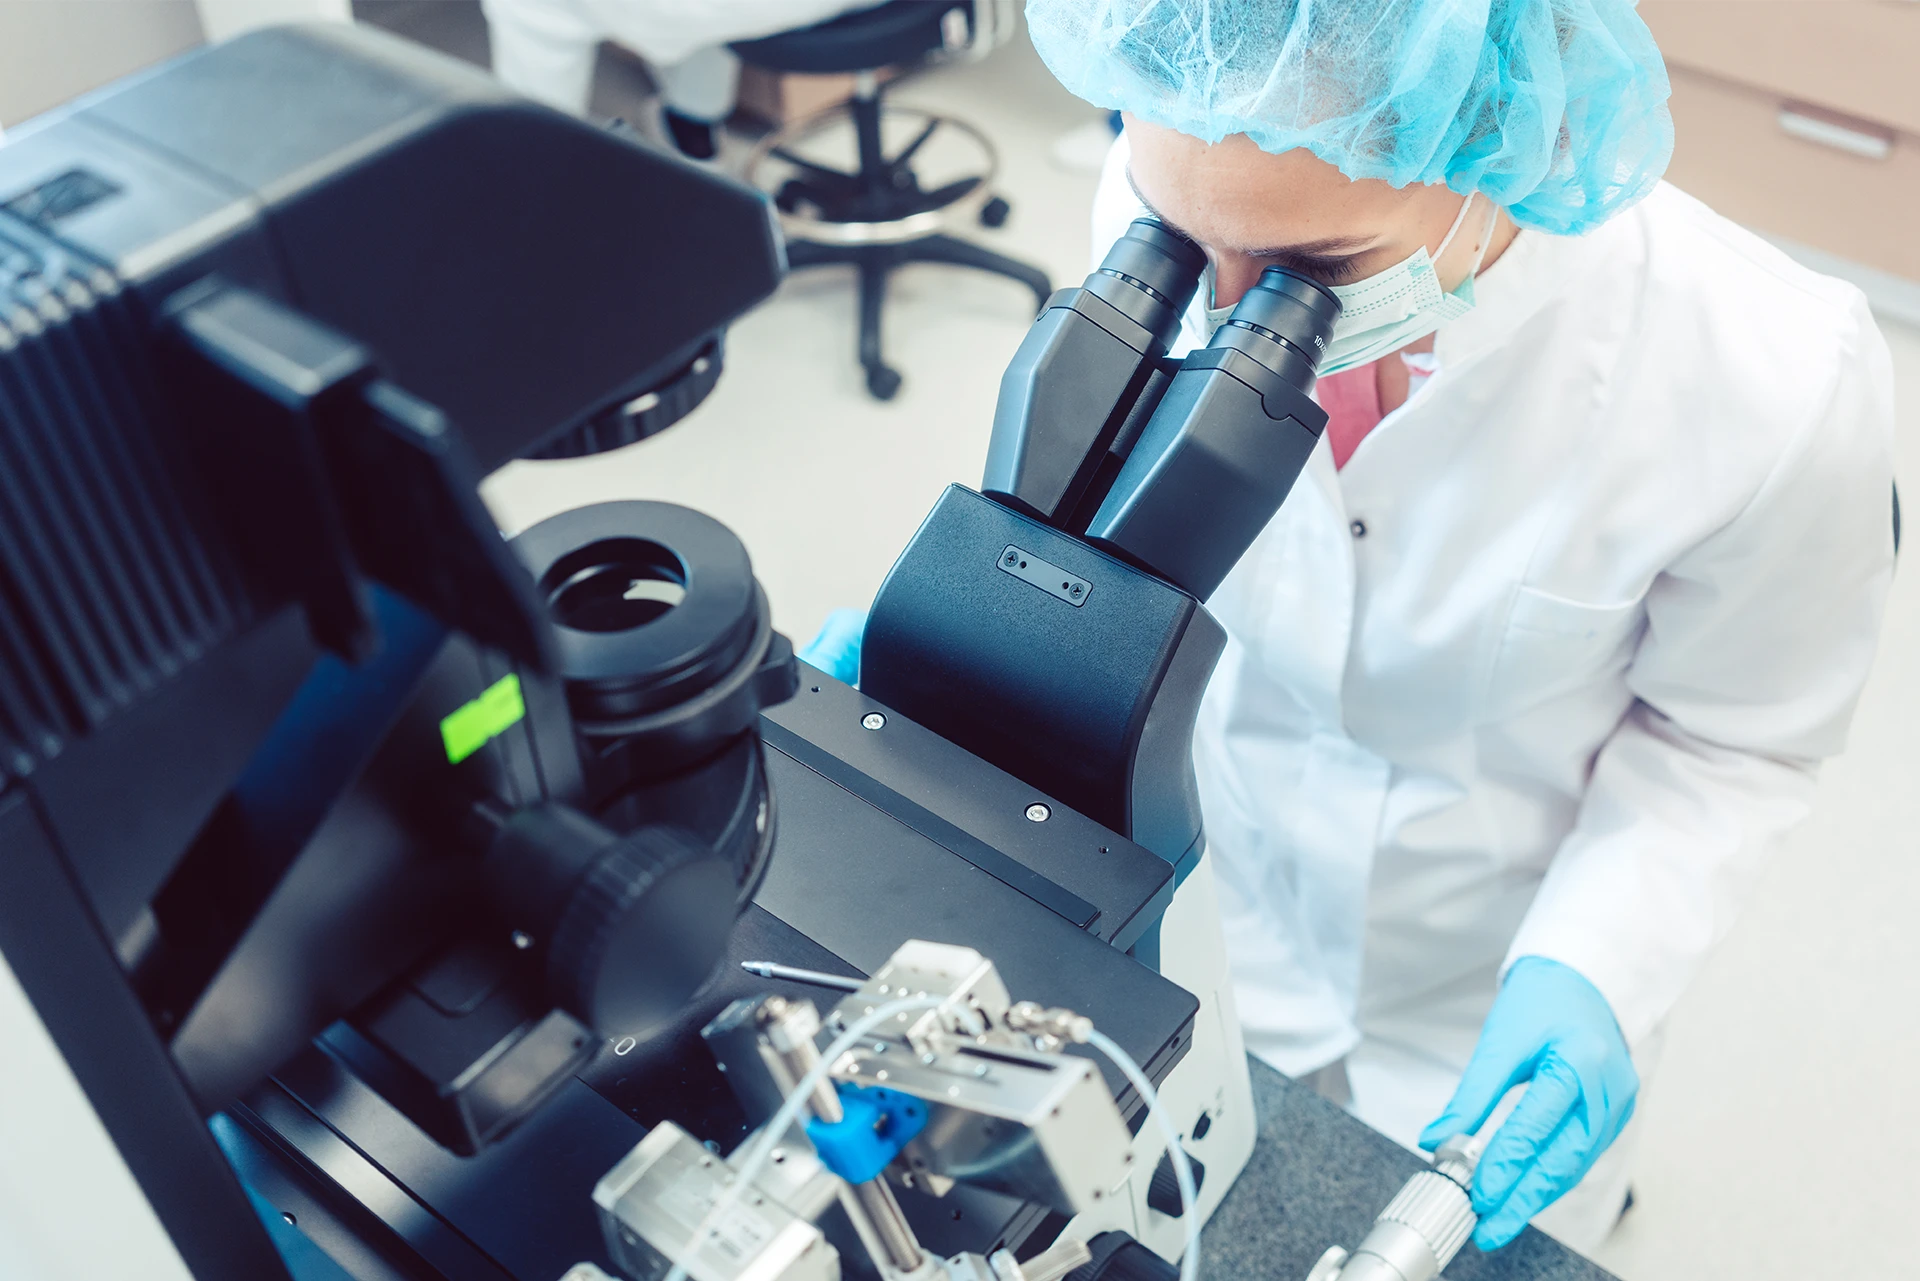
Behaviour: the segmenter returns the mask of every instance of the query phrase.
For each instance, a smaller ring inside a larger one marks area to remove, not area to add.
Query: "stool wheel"
[[[992,229],[997,229],[1005,226],[1011,211],[1010,203],[1001,197],[993,196],[981,209],[978,216],[982,225]]]
[[[806,184],[798,179],[789,179],[780,186],[774,196],[774,204],[782,214],[796,214],[809,199],[811,194]]]
[[[902,376],[892,368],[882,365],[868,367],[866,374],[867,389],[874,398],[883,401],[892,400],[897,394],[902,384]]]

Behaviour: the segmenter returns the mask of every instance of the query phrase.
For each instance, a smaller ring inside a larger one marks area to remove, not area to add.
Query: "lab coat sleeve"
[[[1606,996],[1630,1044],[1657,1027],[1734,920],[1773,846],[1808,812],[1820,761],[1838,752],[1873,659],[1892,570],[1892,373],[1884,342],[1861,301],[1845,319],[1827,409],[1796,434],[1743,512],[1659,575],[1646,597],[1647,627],[1626,678],[1637,701],[1598,755],[1575,827],[1557,851],[1506,960],[1535,954],[1561,961],[1586,976]]]

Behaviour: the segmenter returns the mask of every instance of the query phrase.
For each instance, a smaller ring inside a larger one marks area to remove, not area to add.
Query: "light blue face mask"
[[[1330,286],[1343,305],[1327,349],[1317,370],[1322,377],[1364,365],[1431,334],[1442,325],[1471,311],[1474,305],[1474,279],[1484,259],[1498,215],[1494,206],[1474,266],[1460,286],[1450,293],[1441,290],[1433,260],[1443,256],[1464,223],[1474,198],[1470,194],[1435,254],[1430,256],[1423,244],[1401,263],[1355,284]],[[1233,307],[1208,306],[1205,311],[1208,342],[1231,315]],[[1204,283],[1209,301],[1213,295],[1213,268],[1209,263]]]

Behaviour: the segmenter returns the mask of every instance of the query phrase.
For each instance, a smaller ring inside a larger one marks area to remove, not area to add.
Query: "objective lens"
[[[574,509],[544,521],[516,537],[513,546],[535,576],[552,614],[560,657],[559,674],[566,682],[575,721],[590,734],[630,734],[635,718],[660,717],[730,679],[766,645],[770,632],[765,603],[744,548],[730,530],[700,513],[665,503],[619,502]]]

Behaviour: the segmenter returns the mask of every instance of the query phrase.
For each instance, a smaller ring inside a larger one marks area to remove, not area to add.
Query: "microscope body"
[[[942,496],[883,584],[870,613],[860,661],[863,691],[1152,851],[1173,867],[1178,888],[1164,918],[1133,947],[1134,954],[1200,1000],[1192,1050],[1161,1086],[1177,1113],[1206,1119],[1189,1127],[1182,1142],[1205,1167],[1197,1212],[1208,1217],[1252,1154],[1252,1096],[1220,929],[1191,753],[1201,699],[1226,638],[1203,604],[1284,501],[1327,420],[1308,394],[1340,304],[1324,287],[1275,267],[1260,278],[1209,345],[1176,362],[1166,354],[1205,264],[1199,249],[1147,218],[1133,224],[1083,286],[1058,292],[1017,353],[1003,381],[982,493],[954,485]],[[1123,1228],[1167,1258],[1177,1257],[1185,1225],[1166,1179],[1136,1181],[1130,1219],[1111,1206],[1075,1221],[1083,1240],[1102,1227]],[[1135,1137],[1140,1168],[1162,1170],[1167,1145],[1150,1129]]]
[[[912,1044],[885,1054],[884,1036],[832,1066],[840,1085],[913,1094],[934,1114],[925,1134],[858,1181],[844,1174],[838,1211],[819,1185],[762,1188],[795,1216],[774,1233],[769,1275],[812,1276],[827,1249],[858,1276],[915,1276],[923,1263],[995,1273],[984,1243],[1085,1242],[1117,1229],[1171,1261],[1225,1195],[1252,1151],[1256,1125],[1204,839],[1190,744],[1202,697],[1226,636],[1201,603],[1278,509],[1325,422],[1306,392],[1338,302],[1314,284],[1277,272],[1251,292],[1218,342],[1177,364],[1165,352],[1203,264],[1192,244],[1142,221],[1082,289],[1064,291],[1036,324],[1004,381],[985,493],[949,488],[890,572],[870,612],[857,691],[802,669],[797,696],[764,712],[760,729],[781,826],[776,855],[734,940],[734,952],[864,972],[868,1004],[883,998],[913,949],[961,944],[1008,976],[999,999],[962,1004],[998,1010],[1009,987],[1071,1010],[1127,1041],[1148,1071],[1195,1179],[1192,1205],[1180,1192],[1172,1145],[1121,1081],[1107,1079],[1091,1129],[1119,1145],[1054,1137],[1055,1105],[1000,1113],[950,1076],[975,1049]],[[826,1033],[791,1030],[792,999],[739,988],[733,973],[652,1044],[626,1037],[579,1074],[579,1082],[653,1128],[608,1169],[597,1200],[610,1251],[626,1270],[653,1280],[671,1261],[704,1255],[697,1226],[728,1184],[719,1157],[738,1166],[775,1113],[781,1091],[753,1084],[769,1046],[790,1045],[782,1090],[792,1087]],[[562,580],[581,558],[571,536],[528,562],[542,585]],[[1015,1078],[1019,1046],[979,1046],[985,1072]],[[1087,1070],[1083,1060],[1022,1060],[1038,1079]],[[626,536],[669,547],[634,515]],[[923,994],[942,985],[928,977],[904,985]],[[597,519],[589,508],[549,523]],[[594,711],[570,693],[575,720]],[[830,1098],[815,1119],[840,1120]]]

